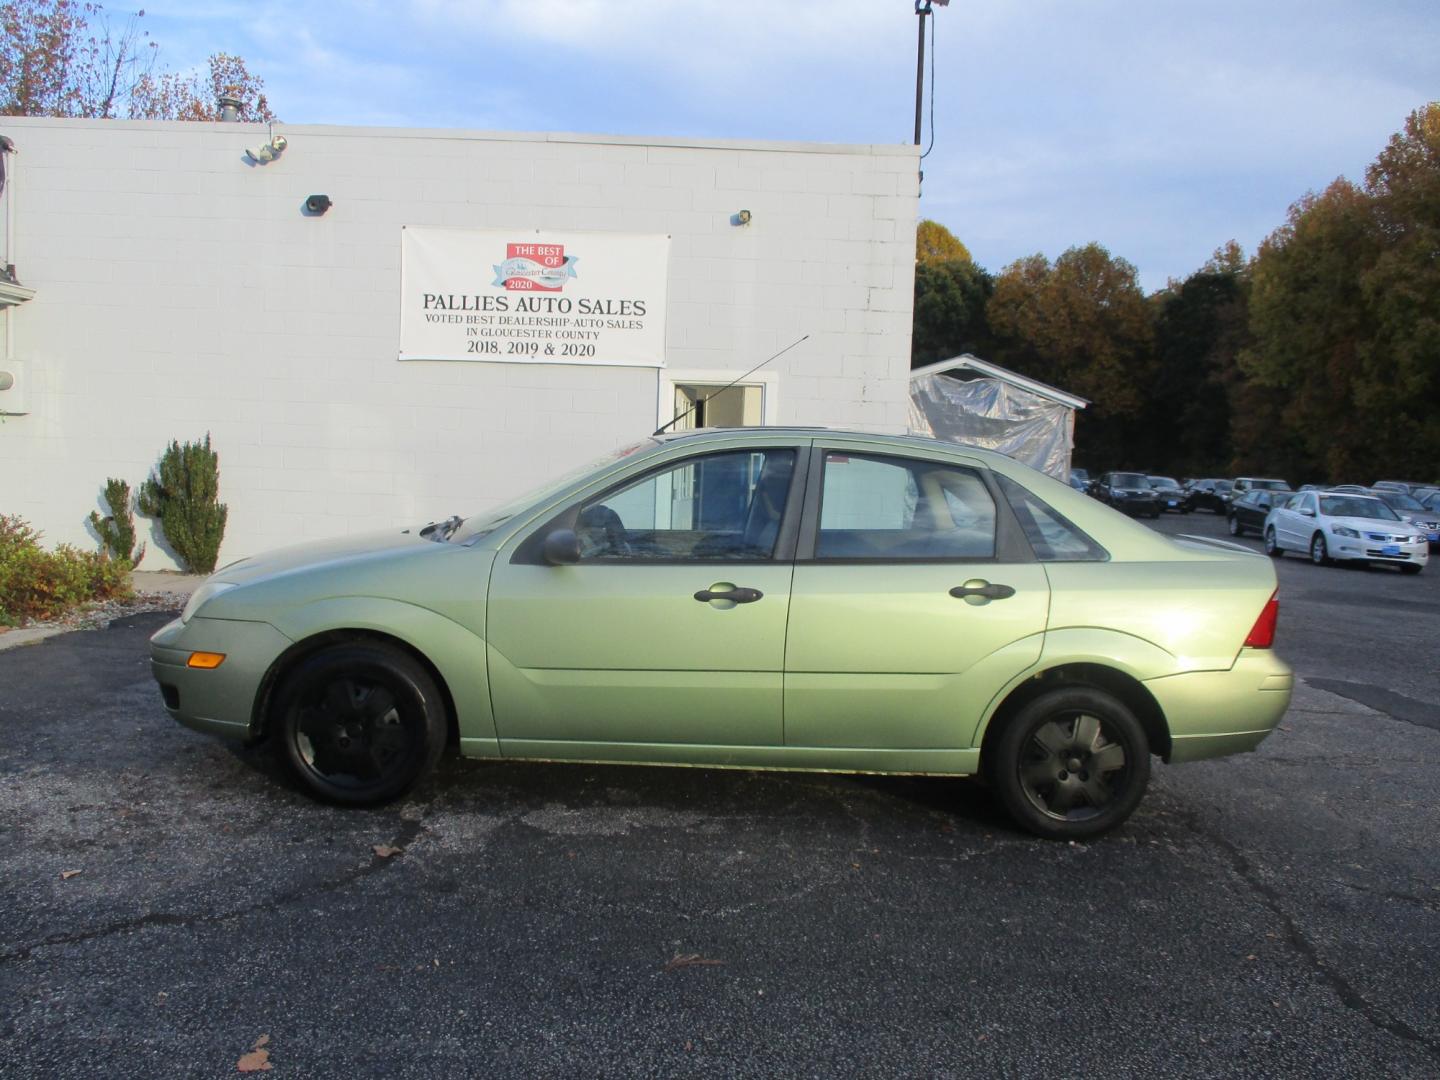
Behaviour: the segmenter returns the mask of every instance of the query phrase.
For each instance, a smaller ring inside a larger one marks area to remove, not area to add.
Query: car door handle
[[[1011,586],[1000,584],[985,583],[981,585],[967,585],[953,587],[949,591],[950,596],[962,599],[973,597],[988,599],[1005,599],[1013,596],[1016,590]]]
[[[734,587],[727,590],[702,589],[694,594],[694,599],[701,602],[722,601],[728,601],[736,603],[752,603],[761,599],[764,594],[758,589],[747,587]]]

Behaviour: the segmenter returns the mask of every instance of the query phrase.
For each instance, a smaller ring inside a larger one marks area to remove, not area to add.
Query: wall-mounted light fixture
[[[327,212],[334,203],[327,194],[312,194],[306,198],[304,205],[306,215],[320,216]]]
[[[731,220],[732,224],[740,226],[748,225],[752,219],[751,211],[747,209],[742,209],[732,216]]]
[[[249,159],[257,164],[267,164],[280,156],[288,145],[287,139],[282,135],[275,135],[266,143],[254,148],[247,148],[245,154]]]

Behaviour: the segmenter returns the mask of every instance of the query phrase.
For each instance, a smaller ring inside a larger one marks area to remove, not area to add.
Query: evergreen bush
[[[167,541],[185,566],[194,573],[209,574],[215,570],[229,509],[218,501],[218,456],[212,449],[208,431],[204,442],[181,444],[173,440],[162,456],[158,467],[142,485],[138,493],[137,506],[141,514],[158,519]]]
[[[127,562],[132,568],[138,567],[145,553],[145,546],[143,542],[136,548],[136,534],[131,507],[131,495],[128,483],[121,479],[107,478],[104,497],[112,515],[104,518],[93,510],[89,516],[90,523],[100,537],[105,549],[116,558]]]

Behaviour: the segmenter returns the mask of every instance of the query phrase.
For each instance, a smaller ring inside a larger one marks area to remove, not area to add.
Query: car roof
[[[1016,463],[1016,458],[978,446],[953,442],[920,435],[902,434],[878,430],[845,429],[822,426],[784,425],[766,425],[723,428],[702,428],[651,436],[658,442],[666,445],[685,444],[725,443],[740,440],[760,443],[777,438],[803,438],[821,436],[861,440],[903,448],[947,451]]]

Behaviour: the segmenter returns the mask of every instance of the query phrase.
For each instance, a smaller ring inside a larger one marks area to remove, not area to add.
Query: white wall
[[[220,455],[222,498],[231,508],[222,562],[298,540],[473,512],[656,427],[657,373],[653,369],[397,361],[402,225],[671,233],[666,352],[669,368],[743,371],[807,332],[810,340],[777,361],[779,422],[906,428],[918,166],[912,146],[861,147],[289,126],[284,157],[262,168],[245,163],[242,151],[267,137],[264,126],[0,118],[20,152],[9,159],[15,226],[10,257],[35,298],[12,312],[15,352],[23,362],[26,415],[0,417],[0,513],[18,513],[57,541],[96,547],[84,522],[108,475],[139,485],[169,440],[211,437]],[[322,218],[301,215],[304,198],[327,193],[336,205]],[[173,566],[153,542],[145,569]],[[754,215],[748,227],[730,223],[742,207]]]

